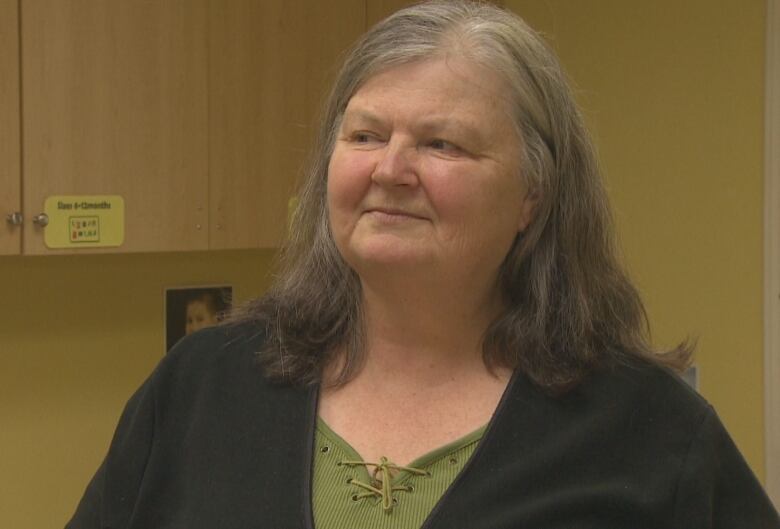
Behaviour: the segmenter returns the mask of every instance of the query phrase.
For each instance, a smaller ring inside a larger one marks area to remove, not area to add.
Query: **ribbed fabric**
[[[466,436],[426,454],[405,466],[428,471],[428,476],[417,476],[403,470],[393,477],[392,486],[413,487],[410,491],[401,490],[393,492],[394,506],[390,511],[384,511],[380,497],[355,498],[366,490],[350,483],[352,479],[371,484],[373,471],[363,466],[349,466],[341,464],[342,461],[363,460],[350,445],[328,427],[322,420],[318,419],[315,440],[313,483],[313,508],[315,529],[413,529],[421,526],[435,505],[468,461],[486,430],[486,425]]]

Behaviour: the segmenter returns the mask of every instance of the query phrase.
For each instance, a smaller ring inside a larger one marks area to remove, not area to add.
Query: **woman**
[[[427,3],[398,12],[371,30],[351,51],[332,91],[277,283],[268,294],[236,315],[232,326],[196,333],[171,352],[128,404],[107,457],[87,491],[69,527],[439,528],[780,528],[777,515],[710,407],[668,370],[687,363],[687,347],[656,355],[647,342],[642,304],[615,260],[607,203],[589,140],[558,63],[539,37],[518,18],[493,6],[459,1]]]

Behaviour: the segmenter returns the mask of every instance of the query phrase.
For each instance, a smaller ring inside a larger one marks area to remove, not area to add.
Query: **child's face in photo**
[[[186,309],[186,316],[185,335],[189,335],[195,331],[217,324],[217,319],[216,314],[212,311],[206,302],[202,300],[193,300],[188,303]]]

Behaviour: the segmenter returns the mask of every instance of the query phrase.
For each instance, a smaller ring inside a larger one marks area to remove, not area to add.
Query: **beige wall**
[[[599,148],[628,266],[644,295],[658,345],[671,345],[688,335],[699,338],[698,358],[702,394],[713,404],[756,473],[764,479],[762,307],[763,241],[763,109],[765,0],[654,0],[650,2],[618,0],[506,0],[505,4],[548,35],[574,82]]]
[[[124,403],[164,354],[163,289],[167,286],[226,283],[234,284],[234,295],[243,300],[264,291],[272,253],[260,251],[162,254],[104,255],[57,257],[0,257],[0,282],[3,294],[0,306],[0,528],[19,529],[61,528],[71,515],[87,483],[103,457]]]

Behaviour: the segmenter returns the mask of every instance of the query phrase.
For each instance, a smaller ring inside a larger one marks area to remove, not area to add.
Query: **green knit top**
[[[411,529],[420,527],[443,494],[466,464],[486,430],[485,426],[459,439],[417,458],[408,467],[401,467],[383,458],[375,462],[364,462],[353,448],[318,418],[316,433],[313,476],[313,510],[316,529]]]

